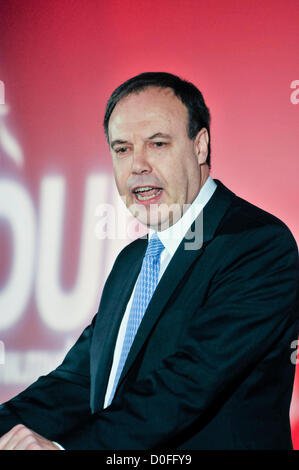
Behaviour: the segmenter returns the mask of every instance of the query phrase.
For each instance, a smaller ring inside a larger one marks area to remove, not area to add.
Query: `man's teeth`
[[[150,190],[154,189],[151,187],[141,187],[143,188],[138,188],[134,191],[137,192],[141,192]]]
[[[142,188],[137,188],[139,189],[135,191],[137,199],[140,200],[149,200],[154,198],[161,193],[162,189],[158,189],[154,194],[146,196],[145,195],[141,195],[140,193],[146,191],[152,190],[155,188],[149,187],[146,187]]]

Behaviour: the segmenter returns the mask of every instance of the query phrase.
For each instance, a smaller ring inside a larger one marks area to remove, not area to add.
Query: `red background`
[[[72,294],[80,264],[80,242],[86,182],[90,175],[103,176],[105,184],[99,190],[98,203],[112,202],[114,193],[111,162],[102,127],[105,102],[115,87],[127,78],[144,71],[169,71],[194,82],[202,90],[212,115],[212,177],[217,178],[239,195],[279,217],[287,224],[298,241],[299,229],[297,204],[299,96],[291,87],[294,81],[299,80],[298,61],[299,29],[298,25],[299,1],[237,0],[159,0],[112,0],[108,2],[92,0],[29,0],[0,2],[0,79],[5,85],[5,101],[10,110],[0,121],[0,125],[10,132],[18,151],[0,134],[0,156],[1,182],[14,182],[26,192],[34,207],[34,257],[30,260],[32,277],[28,297],[17,320],[9,327],[0,329],[0,339],[5,347],[5,363],[0,365],[0,403],[25,387],[36,376],[51,369],[56,359],[59,363],[65,343],[72,344],[96,311],[103,284],[117,252],[126,240],[112,240],[96,241],[100,246],[93,271],[98,277],[98,289],[80,320],[62,330],[49,325],[39,310],[38,295],[39,260],[41,256],[41,186],[50,177],[60,177],[66,186],[65,199],[60,199],[64,209],[59,278],[61,289]],[[16,252],[10,226],[0,212],[0,301],[5,292]],[[297,374],[292,402],[291,417],[294,447],[299,450],[299,380]],[[45,351],[53,353],[53,363],[39,361]],[[14,373],[6,371],[10,364],[18,365]],[[72,310],[59,313],[72,319]],[[23,354],[34,351],[32,360]],[[30,229],[24,224],[24,238]],[[8,313],[0,309],[0,319]],[[19,155],[20,164],[11,156]],[[17,370],[25,375],[18,378]]]

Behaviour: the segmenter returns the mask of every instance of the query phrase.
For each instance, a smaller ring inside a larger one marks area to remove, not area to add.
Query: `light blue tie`
[[[130,349],[135,337],[137,331],[149,303],[158,282],[160,266],[160,255],[164,247],[157,235],[157,233],[154,233],[149,242],[143,261],[136,285],[134,295],[130,312],[121,354],[111,394],[109,400],[108,405],[111,403],[122,371]]]

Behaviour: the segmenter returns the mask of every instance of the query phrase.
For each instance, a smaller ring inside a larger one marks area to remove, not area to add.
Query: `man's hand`
[[[0,438],[0,450],[59,450],[58,446],[54,443],[48,440],[29,429],[22,424],[18,424]]]

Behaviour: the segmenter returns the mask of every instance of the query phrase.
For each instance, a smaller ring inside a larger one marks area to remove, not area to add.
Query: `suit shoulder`
[[[284,221],[283,221],[273,214],[259,207],[240,197],[235,195],[229,210],[222,220],[222,222],[218,228],[218,233],[230,233],[259,232],[272,233],[277,236],[281,236],[291,244],[298,252],[298,247],[295,239],[291,231]]]

